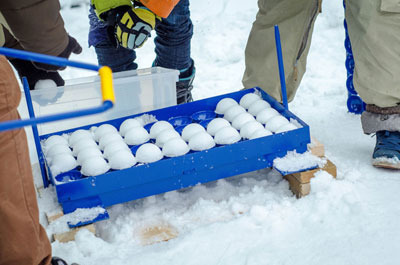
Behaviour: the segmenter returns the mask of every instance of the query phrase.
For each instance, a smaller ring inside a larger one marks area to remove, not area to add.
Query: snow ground
[[[400,232],[399,228],[400,202],[398,192],[400,188],[400,172],[376,169],[371,166],[371,156],[375,139],[362,134],[359,117],[348,113],[346,107],[344,31],[342,5],[336,1],[324,1],[323,12],[317,20],[314,33],[307,72],[295,100],[290,105],[291,110],[309,124],[313,135],[325,144],[327,156],[339,167],[337,180],[322,172],[311,182],[312,190],[310,196],[297,200],[288,189],[288,184],[278,175],[267,170],[219,181],[214,184],[200,186],[180,192],[172,192],[114,206],[109,209],[111,219],[97,224],[98,238],[86,231],[79,232],[76,241],[64,244],[56,242],[52,244],[54,254],[81,265],[124,264],[323,264],[397,264],[400,259]],[[241,89],[241,79],[244,68],[244,49],[249,32],[257,11],[256,1],[244,6],[243,1],[234,0],[214,1],[193,1],[191,8],[195,30],[193,40],[193,57],[196,61],[197,73],[195,83],[194,97],[198,99],[234,91]],[[96,63],[95,51],[86,47],[88,24],[86,7],[62,10],[68,31],[79,40],[84,47],[82,55],[71,57],[78,60]],[[168,223],[177,228],[180,236],[167,242],[148,246],[141,246],[136,232],[145,225]],[[138,61],[141,68],[150,66],[154,58],[154,45],[150,40],[138,53]],[[38,200],[42,212],[54,202],[54,194],[50,190]],[[68,69],[61,74],[66,78],[75,78],[88,74],[74,69]],[[59,230],[44,223],[49,233]]]

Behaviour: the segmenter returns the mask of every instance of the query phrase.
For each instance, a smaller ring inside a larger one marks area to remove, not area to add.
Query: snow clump
[[[162,149],[164,156],[169,157],[175,157],[183,155],[189,152],[190,150],[189,146],[186,143],[183,139],[179,138],[173,138],[175,139],[171,139],[165,143]]]
[[[214,118],[207,126],[207,132],[214,137],[218,130],[222,129],[222,128],[231,126],[229,122],[225,119],[221,118]]]
[[[232,144],[237,142],[240,141],[241,137],[238,131],[234,128],[230,126],[231,127],[227,127],[223,128],[216,133],[215,138],[215,142],[218,144],[223,145]]]
[[[162,159],[163,155],[159,147],[154,144],[150,143],[146,143],[139,147],[136,153],[136,156],[137,162],[144,163],[150,163],[158,161]]]
[[[225,114],[225,113],[229,108],[233,106],[238,105],[238,104],[234,99],[230,98],[225,98],[221,100],[217,104],[215,112],[218,114]]]
[[[256,115],[261,112],[261,111],[272,107],[270,105],[267,101],[263,100],[258,100],[252,104],[248,110],[248,112],[254,116],[258,116]]]
[[[224,118],[229,121],[231,122],[235,119],[234,118],[243,113],[246,113],[246,109],[239,105],[237,105],[229,108],[225,113]]]
[[[159,133],[160,133],[165,130],[169,129],[173,129],[173,127],[169,122],[165,121],[159,121],[155,123],[154,123],[151,128],[150,131],[150,136],[152,139],[156,139]]]
[[[141,127],[134,127],[128,130],[125,135],[124,140],[126,144],[131,145],[139,145],[144,143],[150,140],[150,136],[146,129],[140,126]]]
[[[204,127],[199,124],[195,123],[193,123],[184,127],[183,131],[182,132],[182,137],[187,143],[191,137],[199,132],[205,132],[205,131]]]
[[[121,136],[125,136],[126,133],[133,128],[138,127],[142,127],[142,123],[139,120],[135,119],[128,119],[123,122],[122,123],[120,127],[119,132]]]
[[[240,102],[238,103],[246,109],[249,109],[252,104],[258,100],[262,99],[261,98],[260,96],[254,93],[249,93],[245,95],[240,99]]]
[[[191,137],[189,140],[189,146],[191,150],[197,151],[201,151],[209,149],[214,147],[216,145],[212,136],[206,132],[199,132]]]
[[[81,172],[83,175],[88,176],[95,176],[103,174],[107,172],[110,168],[110,167],[103,157],[96,156],[90,158],[86,160],[82,163]]]
[[[116,151],[109,159],[109,164],[112,169],[117,169],[119,170],[129,168],[135,165],[137,162],[130,150],[123,149]]]

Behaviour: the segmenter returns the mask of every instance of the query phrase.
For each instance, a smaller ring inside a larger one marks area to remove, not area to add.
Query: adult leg
[[[177,98],[178,104],[190,101],[192,100],[191,91],[193,87],[192,84],[195,73],[194,62],[191,58],[191,41],[193,33],[193,25],[190,17],[189,0],[181,0],[175,7],[168,18],[162,20],[162,22],[157,24],[155,29],[157,34],[155,41],[156,49],[155,47],[156,57],[154,65],[172,69],[176,69],[180,71],[179,81],[177,84]]]
[[[290,101],[294,98],[296,91],[305,72],[307,56],[311,42],[311,38],[315,20],[320,10],[321,1],[317,0],[258,0],[259,9],[249,37],[245,52],[245,61],[246,67],[243,79],[243,84],[245,88],[260,87],[276,99],[281,101],[281,90],[274,35],[274,25],[277,24],[280,30],[288,98]]]
[[[366,0],[360,1],[346,0],[346,18],[355,61],[354,80],[353,78],[355,88],[367,106],[361,118],[363,129],[366,134],[376,133],[377,141],[373,156],[373,164],[377,166],[396,168],[400,168],[400,52],[400,6],[397,0]]]
[[[34,187],[27,142],[25,133],[23,129],[4,132],[0,132],[0,242],[0,264],[5,265],[9,265],[22,264],[27,265],[50,264],[51,256],[51,251],[50,244],[45,231],[39,222],[38,209],[36,195]],[[5,57],[0,56],[0,121],[19,119],[17,109],[20,99],[20,90],[12,70]]]
[[[350,39],[352,46],[355,63],[354,76],[354,85],[364,102],[367,102],[367,111],[362,116],[362,122],[365,133],[369,134],[381,130],[400,131],[400,33],[400,6],[396,0],[364,0],[362,1],[346,0],[346,17]]]

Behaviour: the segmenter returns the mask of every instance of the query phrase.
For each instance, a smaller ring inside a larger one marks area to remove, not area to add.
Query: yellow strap
[[[108,100],[115,104],[115,97],[113,85],[112,75],[112,71],[110,67],[106,66],[102,66],[99,70],[99,74],[101,83],[101,87],[103,102]]]

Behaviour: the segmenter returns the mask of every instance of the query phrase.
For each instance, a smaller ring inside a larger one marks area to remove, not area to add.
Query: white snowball
[[[77,162],[73,156],[69,154],[60,154],[51,158],[50,165],[50,169],[53,175],[53,176],[57,176],[58,174],[69,171],[77,167]]]
[[[149,141],[150,137],[149,132],[148,134],[147,130],[142,127],[134,127],[132,128],[126,132],[124,139],[127,144],[130,145],[139,145]]]
[[[278,133],[294,130],[298,128],[294,125],[295,124],[289,123],[287,124],[286,124],[280,127],[279,128],[276,132],[277,133]]]
[[[142,124],[136,119],[131,119],[133,118],[129,119],[128,119],[123,122],[122,123],[120,127],[119,131],[122,136],[126,136],[124,135],[131,129],[137,127],[142,127]]]
[[[136,159],[130,151],[131,150],[127,150],[123,149],[116,152],[109,158],[109,164],[112,169],[117,169],[119,170],[129,168],[133,166],[137,163]]]
[[[117,133],[113,132],[106,134],[102,136],[99,140],[99,146],[101,150],[104,150],[105,146],[110,143],[115,141],[119,141],[123,142],[122,136]]]
[[[82,139],[76,143],[75,144],[73,150],[73,154],[75,157],[83,150],[88,148],[92,148],[93,147],[98,148],[97,144],[96,143],[93,139],[83,138],[85,139]]]
[[[122,141],[115,141],[110,143],[109,143],[105,146],[103,154],[104,157],[107,158],[111,157],[116,151],[122,150],[126,150],[130,151],[129,146],[128,148],[127,144]]]
[[[272,131],[271,133],[270,131],[263,128],[263,129],[256,130],[250,137],[249,139],[251,140],[254,139],[263,137],[272,135]]]
[[[195,151],[201,151],[209,149],[214,147],[216,145],[212,136],[206,132],[199,132],[191,137],[189,140],[189,148]]]
[[[246,113],[246,111],[242,106],[238,105],[230,107],[228,110],[226,110],[224,117],[227,120],[231,122],[235,119],[234,118],[243,113]]]
[[[169,157],[175,157],[183,155],[189,152],[190,150],[189,146],[186,143],[183,139],[179,138],[175,138],[170,140],[165,143],[162,149],[164,156]]]
[[[91,132],[87,130],[79,129],[71,134],[69,138],[69,145],[72,147],[74,147],[75,144],[82,139],[86,138],[91,139],[93,139],[93,136]]]
[[[272,108],[266,108],[268,109],[261,110],[256,116],[256,120],[263,124],[266,124],[268,120],[272,118],[273,117],[281,115],[279,113],[279,112]]]
[[[57,145],[61,144],[68,145],[68,141],[65,138],[65,137],[57,135],[54,135],[45,140],[44,144],[44,148],[45,150],[49,150],[53,145]]]
[[[252,115],[246,112],[239,115],[233,120],[232,125],[235,129],[240,130],[244,124],[245,124],[250,121],[254,121],[255,119]]]
[[[265,130],[263,125],[257,121],[250,121],[243,125],[240,131],[240,134],[243,139],[249,139],[254,132],[258,130]]]
[[[249,108],[252,104],[258,100],[262,99],[261,98],[260,96],[254,93],[249,93],[245,95],[240,99],[240,102],[238,103],[246,109],[250,109]]]
[[[256,115],[261,112],[261,111],[272,107],[270,105],[267,101],[263,100],[259,100],[255,102],[249,107],[248,112],[254,116],[258,116]]]
[[[230,98],[225,98],[221,100],[217,104],[215,112],[218,114],[225,114],[225,111],[229,109],[229,108],[233,106],[238,105],[238,104],[234,99]]]
[[[223,128],[216,133],[215,138],[214,138],[216,143],[222,145],[232,144],[237,142],[240,141],[241,137],[239,133],[235,128],[231,127],[227,127]]]
[[[38,80],[35,85],[34,88],[36,90],[51,88],[53,88],[57,87],[57,84],[51,79],[46,79],[42,80]]]
[[[81,169],[81,173],[86,176],[95,176],[103,174],[107,172],[110,168],[110,167],[103,157],[91,157],[83,162]]]
[[[81,150],[77,156],[77,161],[79,165],[82,165],[83,162],[88,159],[92,157],[98,156],[102,157],[102,154],[100,150],[96,147],[89,147],[89,148]]]
[[[275,132],[281,127],[289,123],[289,121],[284,117],[280,115],[281,116],[276,116],[272,118],[266,123],[265,128],[273,132]]]
[[[136,158],[138,162],[143,163],[150,163],[158,161],[162,159],[163,155],[159,147],[154,144],[150,143],[146,143],[139,147],[136,153]]]
[[[216,132],[221,129],[225,127],[227,127],[231,126],[229,122],[225,119],[221,118],[214,118],[207,126],[207,131],[210,135],[215,136]]]
[[[71,150],[68,146],[69,145],[61,144],[56,144],[52,146],[51,147],[46,153],[46,156],[52,157],[53,156],[61,154],[68,154],[72,155],[72,151]]]
[[[159,133],[167,129],[173,129],[173,127],[169,122],[165,121],[159,121],[152,125],[152,126],[150,130],[150,136],[152,139],[156,139]]]
[[[191,137],[199,132],[205,132],[205,131],[204,127],[199,124],[195,123],[193,123],[184,127],[183,131],[182,132],[182,137],[187,143]]]
[[[97,141],[99,141],[101,137],[107,134],[112,133],[118,133],[117,129],[113,126],[109,124],[103,124],[96,129],[94,133],[94,139]]]
[[[156,139],[156,145],[162,148],[165,143],[169,140],[176,138],[180,138],[180,134],[173,129],[168,129],[159,133]]]

